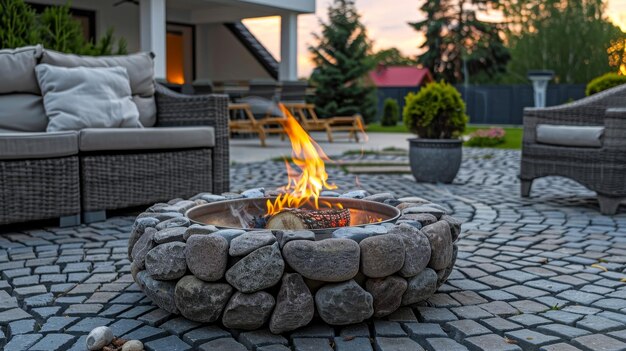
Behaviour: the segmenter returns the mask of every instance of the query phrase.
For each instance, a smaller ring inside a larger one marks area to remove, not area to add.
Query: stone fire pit
[[[297,231],[221,229],[215,226],[194,224],[184,214],[191,208],[202,204],[239,198],[255,198],[269,196],[263,189],[251,189],[240,194],[230,193],[219,195],[204,193],[196,195],[189,200],[176,199],[166,203],[155,204],[137,217],[129,241],[129,253],[133,278],[145,293],[161,308],[194,321],[206,323],[220,322],[227,328],[251,330],[267,325],[273,333],[281,333],[302,327],[310,323],[316,315],[330,325],[344,325],[358,323],[369,318],[389,315],[401,306],[411,305],[429,298],[448,277],[453,268],[457,253],[456,241],[460,231],[460,222],[446,214],[444,208],[417,197],[395,199],[393,195],[386,193],[371,195],[359,190],[340,195],[328,192],[323,195],[354,198],[385,203],[402,210],[402,216],[394,223],[375,224],[362,227],[346,227],[335,229],[328,239],[322,239],[311,231]]]

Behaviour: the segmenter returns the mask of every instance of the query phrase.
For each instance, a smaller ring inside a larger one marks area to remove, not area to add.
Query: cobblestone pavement
[[[407,175],[362,175],[358,180],[361,187],[372,192],[392,191],[398,196],[417,195],[449,207],[454,216],[465,220],[456,267],[450,278],[430,300],[412,308],[403,308],[384,320],[375,320],[366,324],[337,328],[319,324],[279,337],[266,331],[240,332],[213,325],[203,326],[172,315],[155,307],[132,282],[125,248],[133,217],[118,217],[90,225],[70,228],[33,228],[3,233],[0,237],[0,344],[6,351],[25,350],[84,350],[85,335],[95,326],[109,325],[117,336],[141,339],[149,350],[250,350],[269,351],[294,350],[380,351],[407,350],[626,350],[626,208],[622,207],[617,216],[600,216],[593,194],[574,182],[560,178],[537,180],[530,199],[520,199],[518,178],[519,152],[466,149],[464,163],[456,182],[451,185],[417,184]],[[286,181],[282,163],[268,162],[257,164],[240,164],[233,167],[233,191],[262,186],[273,188]],[[354,190],[356,178],[331,167],[331,178],[344,190]],[[402,156],[368,156],[366,160],[407,160]]]

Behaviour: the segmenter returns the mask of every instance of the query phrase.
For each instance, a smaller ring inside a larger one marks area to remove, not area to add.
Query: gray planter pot
[[[417,182],[444,183],[451,183],[457,174],[461,164],[462,158],[462,141],[458,139],[419,139],[409,139],[410,146],[409,153],[410,164],[412,172]]]

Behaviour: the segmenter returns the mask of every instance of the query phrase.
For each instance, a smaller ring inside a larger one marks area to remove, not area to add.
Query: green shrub
[[[442,81],[438,83],[434,82],[422,87],[418,93],[409,93],[405,98],[405,106],[403,110],[403,120],[406,127],[421,138],[434,139],[446,139],[458,137],[463,132],[468,121],[468,117],[465,112],[466,107],[459,92],[452,86]]]
[[[594,79],[589,82],[586,88],[586,95],[588,96],[608,89],[622,84],[626,84],[626,76],[615,73],[607,73]]]
[[[36,14],[34,10],[22,0],[0,0],[0,48],[13,48],[30,45],[38,42],[39,39],[36,24]]]
[[[49,6],[38,16],[33,9],[22,0],[0,0],[0,48],[12,48],[29,45],[42,44],[45,48],[67,53],[90,55],[126,54],[126,41],[120,38],[117,44],[117,50],[114,50],[115,40],[113,34],[113,29],[109,29],[101,39],[95,43],[85,39],[81,23],[71,16],[69,1],[65,6]]]
[[[493,127],[488,129],[479,129],[470,134],[468,139],[465,143],[466,146],[479,147],[493,147],[504,143],[505,139],[506,133],[504,129],[499,127]]]
[[[399,108],[398,104],[396,100],[392,98],[388,98],[384,100],[383,115],[381,121],[381,126],[393,126],[397,125],[399,117]]]

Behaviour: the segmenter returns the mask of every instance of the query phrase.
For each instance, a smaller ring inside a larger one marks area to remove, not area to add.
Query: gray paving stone
[[[419,317],[420,322],[429,323],[433,322],[438,323],[446,322],[459,319],[449,310],[445,308],[422,307],[418,307],[417,310]]]
[[[423,347],[422,347],[417,343],[409,338],[396,338],[376,337],[374,343],[376,351],[402,351],[411,350],[420,351],[424,351]]]
[[[579,304],[589,305],[603,297],[596,294],[573,290],[567,290],[557,295],[557,297],[565,299]]]
[[[209,325],[201,328],[191,330],[183,335],[183,340],[186,342],[195,346],[205,343],[205,342],[220,338],[229,337],[231,334],[218,327],[213,325]]]
[[[585,350],[598,351],[600,350],[605,351],[621,351],[626,350],[626,343],[620,341],[605,335],[599,334],[588,335],[579,337],[572,340],[572,344]]]
[[[532,314],[522,314],[514,316],[507,318],[512,322],[528,327],[533,327],[538,325],[551,323],[551,321],[545,318]]]
[[[0,312],[0,325],[4,325],[14,321],[23,319],[32,318],[32,316],[23,310],[19,308],[14,308],[12,309],[11,309]]]
[[[580,351],[580,349],[573,346],[567,343],[558,343],[556,344],[552,344],[544,346],[539,349],[539,351]]]
[[[18,335],[14,337],[4,346],[3,351],[26,351],[39,340],[44,336],[41,334],[26,334],[22,335]]]
[[[376,337],[403,337],[408,335],[403,329],[399,322],[395,322],[380,320],[374,320],[374,331]]]
[[[465,339],[465,343],[471,351],[477,351],[490,350],[507,351],[523,351],[518,345],[506,342],[504,338],[498,335],[494,334],[488,334],[486,335],[476,336]]]
[[[335,333],[334,329],[330,326],[325,324],[316,323],[311,325],[298,329],[294,331],[290,334],[290,338],[326,338],[330,340],[334,339]]]
[[[108,326],[113,332],[114,336],[121,336],[126,334],[144,324],[139,321],[131,319],[121,319],[116,321]]]
[[[162,329],[144,325],[141,327],[132,331],[121,336],[124,339],[129,340],[136,339],[144,341],[152,340],[161,337],[166,336],[167,332]]]
[[[426,343],[432,350],[437,351],[467,351],[468,349],[464,346],[451,339],[447,338],[430,338],[426,339]]]
[[[85,318],[79,321],[66,330],[71,333],[89,333],[93,329],[99,326],[107,326],[113,322],[113,319],[98,317],[88,317],[90,318]]]
[[[31,333],[35,332],[36,322],[34,319],[26,319],[12,322],[8,324],[8,333],[12,336],[23,334]]]
[[[547,325],[543,325],[536,328],[537,331],[542,333],[556,336],[567,340],[586,335],[591,334],[589,331],[569,326],[560,324],[551,324]]]
[[[245,346],[249,348],[257,347],[275,344],[288,345],[288,341],[284,337],[279,335],[275,335],[269,332],[269,330],[259,330],[253,331],[242,332],[239,336],[237,340]]]
[[[182,341],[179,337],[172,335],[166,337],[151,341],[144,344],[146,351],[185,351],[192,350],[192,346]]]
[[[75,338],[76,337],[71,335],[65,334],[47,334],[35,344],[29,348],[29,351],[50,351],[61,350],[66,347],[70,346]]]
[[[524,348],[524,350],[536,350],[541,346],[560,341],[560,338],[553,336],[540,333],[527,329],[522,329],[520,330],[506,332],[505,335],[508,338],[516,340],[520,346]]]
[[[231,338],[222,338],[213,340],[199,346],[199,351],[248,351],[248,349],[243,345]]]
[[[489,334],[490,330],[473,320],[459,320],[457,321],[453,321],[446,323],[447,330],[449,330],[451,336],[458,341],[461,341],[467,337],[485,334]]]
[[[576,327],[590,330],[594,332],[607,332],[623,328],[626,326],[622,323],[602,317],[594,315],[589,315],[576,322]]]
[[[72,317],[64,316],[62,317],[51,317],[40,327],[42,328],[38,331],[43,333],[52,332],[60,332],[64,331],[66,327],[77,321],[79,319],[76,317]]]
[[[439,324],[431,323],[402,323],[404,329],[409,335],[412,339],[417,340],[422,340],[428,337],[447,337],[447,334],[443,330]]]
[[[368,325],[364,323],[349,325],[342,328],[339,334],[342,337],[349,338],[358,337],[362,337],[369,338],[370,334]]]
[[[502,333],[508,331],[515,330],[524,328],[520,325],[499,317],[490,318],[479,321],[488,327],[492,330],[498,333]]]
[[[200,327],[201,323],[191,321],[185,318],[181,317],[179,318],[172,319],[160,325],[160,329],[161,328],[167,331],[172,334],[180,336],[189,331]]]
[[[335,351],[373,351],[372,347],[370,343],[370,339],[362,337],[351,338],[337,337],[335,339]]]
[[[334,351],[330,344],[329,340],[325,338],[294,338],[292,341],[293,347],[295,351]]]

